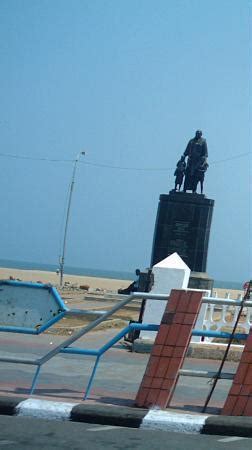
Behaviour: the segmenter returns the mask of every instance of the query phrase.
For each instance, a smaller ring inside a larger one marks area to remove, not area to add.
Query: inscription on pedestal
[[[189,236],[190,230],[190,223],[185,221],[174,221],[174,223],[173,234],[174,238],[170,240],[170,246],[169,250],[171,254],[175,252],[177,252],[183,258],[187,258],[188,256],[188,252],[189,248],[187,240],[191,237]]]

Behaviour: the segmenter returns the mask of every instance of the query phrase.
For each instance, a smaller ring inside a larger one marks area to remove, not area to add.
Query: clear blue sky
[[[115,270],[134,271],[135,267],[146,268],[150,262],[153,232],[159,195],[173,188],[173,174],[176,163],[196,129],[201,128],[208,142],[210,167],[206,179],[205,194],[216,200],[209,248],[208,273],[215,278],[237,281],[251,277],[250,203],[251,129],[249,80],[251,76],[249,1],[225,0],[65,0],[0,0],[1,97],[0,106],[0,153],[20,158],[1,157],[1,218],[0,229],[1,249],[0,258],[53,264],[58,262],[63,216],[73,163],[42,161],[38,158],[71,160],[84,148],[88,153],[78,168],[73,199],[66,260],[66,265]],[[129,169],[99,167],[98,164]],[[22,159],[23,155],[33,159]]]

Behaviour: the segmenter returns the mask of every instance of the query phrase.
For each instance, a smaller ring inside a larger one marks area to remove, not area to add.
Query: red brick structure
[[[166,408],[170,402],[179,376],[179,370],[182,366],[191,337],[192,332],[200,309],[203,292],[179,290],[172,290],[161,323],[150,357],[144,376],[135,401],[136,405],[140,407],[148,407],[157,406],[161,408]]]
[[[251,327],[249,335],[246,341],[240,362],[230,390],[224,406],[221,413],[222,415],[245,416],[252,416],[252,329]]]

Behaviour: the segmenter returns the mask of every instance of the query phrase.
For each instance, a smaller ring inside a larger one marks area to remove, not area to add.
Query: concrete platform
[[[226,344],[218,343],[212,343],[200,342],[198,343],[191,343],[188,349],[187,357],[201,359],[220,360],[223,358],[226,348]],[[139,353],[150,353],[153,346],[153,340],[147,339],[136,339],[132,345],[132,351]],[[239,362],[243,351],[244,345],[231,345],[229,352],[227,356],[227,361]]]

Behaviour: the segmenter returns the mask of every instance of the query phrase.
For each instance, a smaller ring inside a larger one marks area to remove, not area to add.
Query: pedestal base
[[[189,280],[188,288],[195,289],[208,290],[212,292],[214,280],[211,278],[209,278],[208,274],[205,272],[191,272],[191,274]]]
[[[208,199],[203,195],[171,191],[169,194],[161,194],[160,196],[153,242],[151,266],[153,266],[176,251],[190,269],[197,272],[205,272],[206,268],[208,244],[214,203],[213,199]]]

